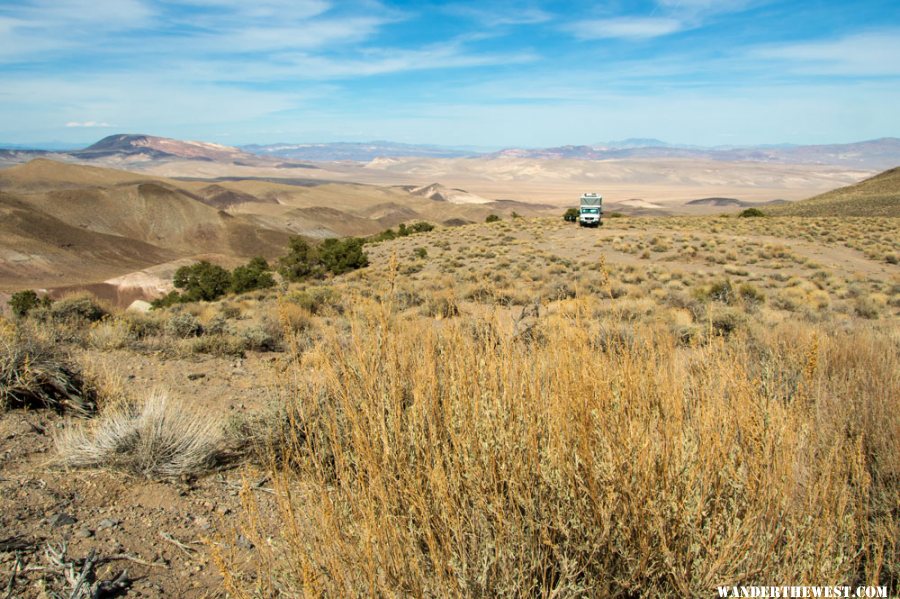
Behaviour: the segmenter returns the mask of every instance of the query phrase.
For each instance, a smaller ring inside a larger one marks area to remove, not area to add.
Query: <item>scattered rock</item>
[[[94,532],[90,528],[84,527],[76,531],[75,535],[80,538],[89,538],[94,536]]]
[[[99,530],[112,529],[117,528],[120,523],[120,520],[114,519],[106,518],[101,520],[98,524],[97,529]]]
[[[71,515],[66,513],[58,513],[51,517],[48,522],[53,527],[57,527],[71,525],[76,523],[77,519]]]
[[[187,378],[192,381],[204,378],[206,377],[206,374],[202,373],[192,373],[187,375]]]

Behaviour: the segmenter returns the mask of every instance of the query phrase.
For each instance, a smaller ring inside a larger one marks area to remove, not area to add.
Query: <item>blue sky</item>
[[[135,132],[232,144],[390,139],[410,143],[493,147],[587,144],[630,137],[652,137],[685,144],[831,143],[900,135],[900,1],[859,1],[667,0],[591,2],[343,2],[323,0],[0,0],[0,143],[88,143],[112,133]]]

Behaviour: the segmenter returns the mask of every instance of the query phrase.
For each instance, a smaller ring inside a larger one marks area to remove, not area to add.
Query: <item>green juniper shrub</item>
[[[289,252],[278,260],[278,270],[284,279],[290,281],[298,281],[320,275],[321,269],[315,248],[300,236],[293,236],[289,242]]]
[[[201,261],[192,265],[180,267],[175,273],[173,282],[176,288],[182,290],[182,301],[213,301],[225,295],[229,289],[232,282],[230,273],[226,269],[206,261]]]
[[[423,247],[418,247],[414,249],[413,253],[416,258],[423,259],[427,258],[428,254],[427,249]]]
[[[367,243],[371,243],[396,239],[398,236],[394,230],[389,228],[385,230],[380,233],[370,236],[366,240]]]
[[[330,274],[338,275],[368,266],[369,262],[366,254],[363,249],[363,239],[351,237],[350,238],[338,239],[333,238],[324,240],[318,249],[319,258],[323,269]]]
[[[14,293],[10,298],[8,304],[14,315],[21,318],[27,316],[28,312],[37,307],[49,307],[52,301],[48,296],[39,296],[34,290],[24,290]]]
[[[264,289],[274,287],[275,281],[271,273],[269,265],[265,259],[261,257],[253,257],[246,265],[235,268],[231,275],[231,291],[235,293],[241,293],[258,289]]]
[[[563,215],[563,219],[568,222],[577,222],[580,212],[578,208],[568,208]]]
[[[151,301],[152,308],[156,309],[168,307],[185,301],[179,292],[173,290],[164,296]]]
[[[420,221],[410,225],[400,224],[396,232],[392,229],[388,229],[377,234],[368,237],[364,239],[363,243],[369,243],[392,240],[400,237],[404,237],[412,234],[428,232],[434,230],[434,225],[424,221]]]
[[[488,223],[492,223],[497,222],[501,220],[500,216],[495,214],[491,214],[486,217],[485,222]]]
[[[739,213],[738,216],[743,218],[752,217],[762,217],[766,215],[759,209],[757,208],[747,208]]]

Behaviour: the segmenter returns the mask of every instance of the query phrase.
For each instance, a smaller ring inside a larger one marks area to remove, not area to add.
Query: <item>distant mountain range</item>
[[[339,142],[332,143],[298,144],[283,143],[268,145],[245,145],[241,149],[256,155],[310,161],[368,161],[381,157],[409,157],[454,158],[480,155],[476,152],[439,146],[406,144],[387,141],[374,141],[365,143]]]
[[[130,134],[117,134],[105,138],[81,150],[30,150],[15,146],[0,150],[0,163],[19,163],[44,155],[80,162],[107,161],[113,160],[127,163],[178,160],[204,161],[252,166],[273,166],[283,168],[310,167],[305,162],[368,162],[382,158],[432,158],[437,159],[470,158],[488,159],[585,160],[666,159],[830,165],[858,169],[881,170],[900,165],[900,139],[890,137],[847,144],[735,146],[706,147],[677,145],[650,138],[635,138],[589,145],[570,145],[546,148],[509,148],[494,152],[484,153],[458,148],[379,141],[364,143],[338,142],[334,143],[251,145],[236,147],[196,141],[184,141],[150,135]]]
[[[779,145],[705,148],[689,146],[678,146],[652,140],[628,140],[600,145],[574,145],[537,149],[506,149],[486,156],[494,158],[508,157],[538,159],[604,160],[639,159],[702,159],[724,161],[770,162],[788,164],[816,164],[839,165],[856,168],[884,169],[900,164],[900,138],[882,138],[874,140],[845,144],[817,145]]]
[[[728,146],[706,147],[671,144],[654,138],[632,138],[589,145],[570,145],[546,148],[510,148],[488,153],[429,145],[418,145],[379,141],[367,143],[343,143],[248,145],[240,148],[254,155],[306,161],[342,161],[365,162],[380,158],[506,158],[592,160],[652,159],[703,159],[707,160],[839,165],[856,168],[883,169],[900,164],[900,138],[884,138],[847,144],[807,145],[775,144],[754,146]]]

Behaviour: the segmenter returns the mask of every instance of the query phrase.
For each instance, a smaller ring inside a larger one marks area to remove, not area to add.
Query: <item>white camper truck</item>
[[[601,220],[602,216],[602,196],[596,193],[586,193],[581,196],[580,202],[579,219],[579,225],[585,227],[596,227],[602,224]]]

